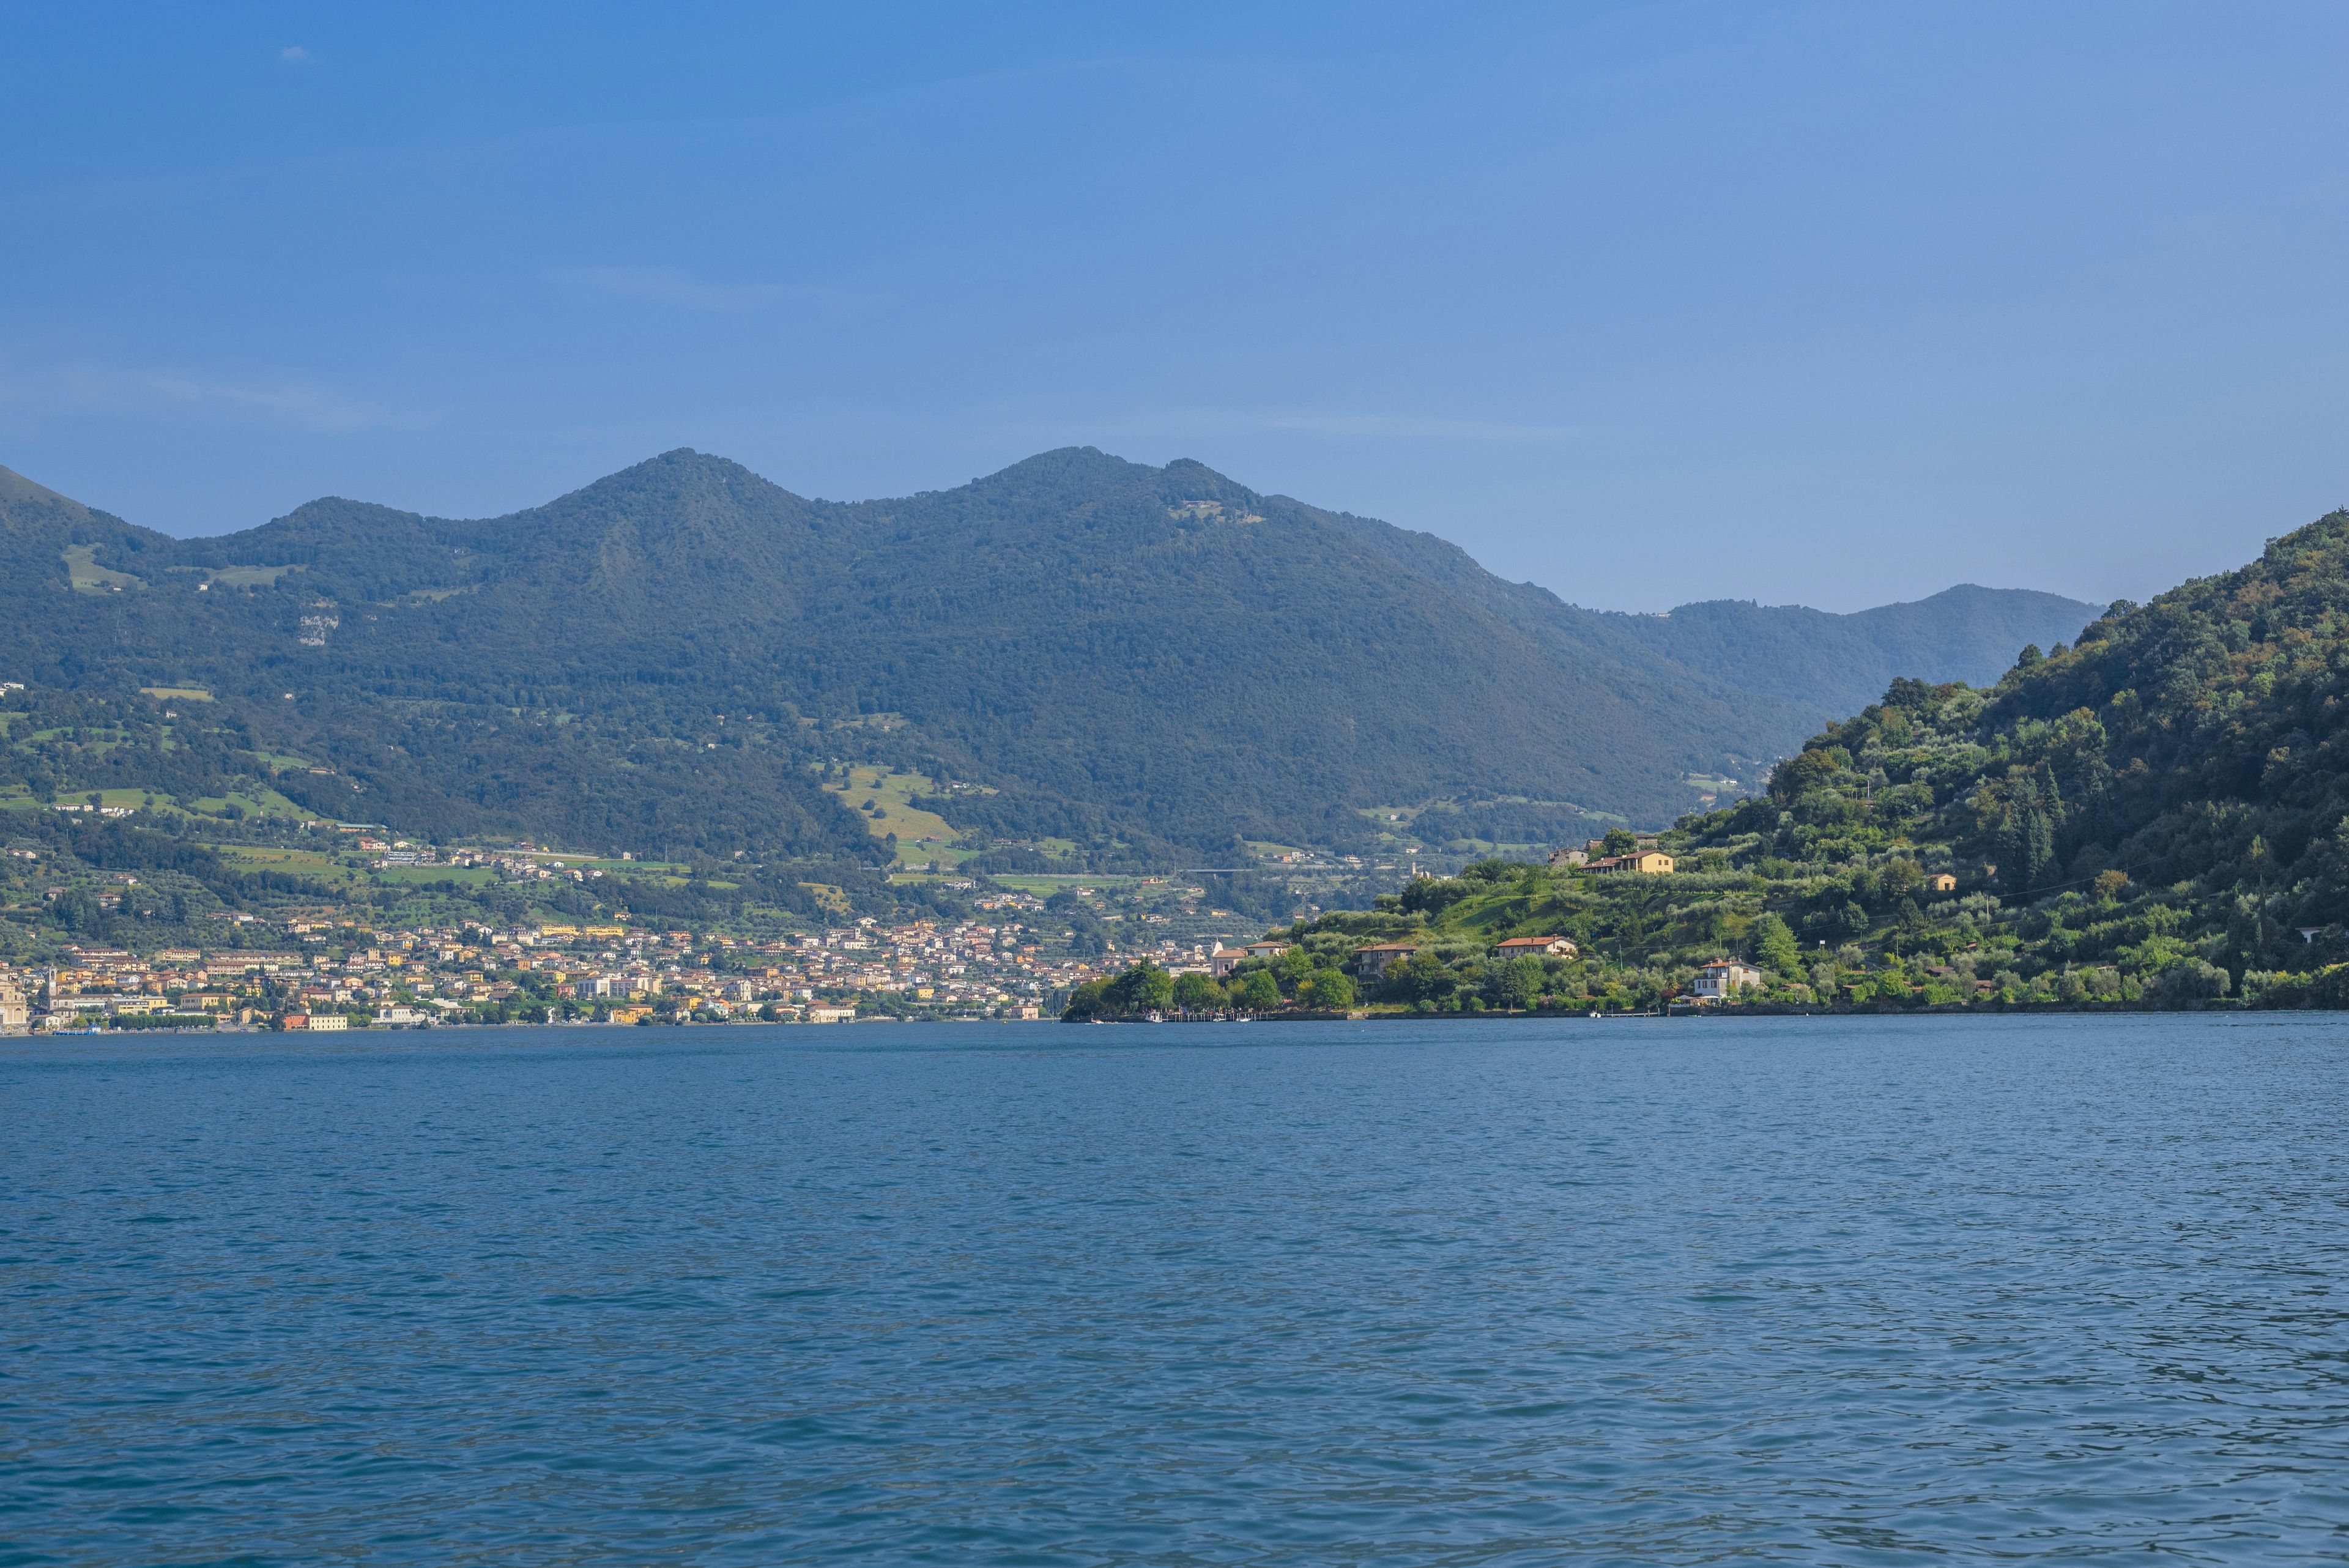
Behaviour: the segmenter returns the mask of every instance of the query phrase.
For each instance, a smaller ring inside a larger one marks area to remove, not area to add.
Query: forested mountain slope
[[[2021,978],[2081,969],[2168,981],[2170,995],[2189,1000],[2240,991],[2302,997],[2309,977],[2349,955],[2349,511],[2338,512],[2271,544],[2260,559],[2235,572],[2189,582],[2142,607],[2119,606],[2086,627],[2075,647],[2020,663],[1988,692],[1899,681],[1883,702],[1822,733],[1773,773],[1769,795],[1688,824],[1692,849],[1723,849],[1741,863],[1796,862],[1827,870],[1804,893],[1798,929],[1824,939],[1931,929],[1913,901],[1915,867],[1951,871],[1960,889],[2005,900],[1995,925],[1976,932],[2010,952]]]
[[[1765,607],[1744,601],[1717,600],[1682,605],[1664,616],[1614,617],[1635,640],[1692,670],[1805,708],[1816,724],[1848,715],[1874,701],[1899,677],[1985,685],[1996,681],[2023,647],[2069,642],[2099,613],[2096,607],[2053,594],[1961,585],[1919,601],[1839,615],[1793,606]]]
[[[1210,853],[1240,838],[1361,847],[1373,841],[1369,807],[1448,802],[1563,831],[1579,810],[1652,822],[1687,809],[1706,774],[1751,776],[1814,726],[1816,692],[1754,691],[1654,647],[1622,623],[1494,577],[1442,541],[1256,493],[1187,461],[1157,469],[1069,448],[950,491],[848,505],[802,499],[724,460],[679,450],[508,517],[450,521],[333,497],[225,538],[177,541],[87,509],[0,470],[0,657],[6,677],[81,691],[200,687],[247,752],[300,761],[272,774],[276,787],[308,809],[440,836],[505,828],[588,846],[887,857],[838,784],[842,762],[876,763],[934,781],[936,806],[972,846],[1065,838],[1103,853]]]
[[[1370,1002],[1415,1011],[1644,1009],[1687,999],[1701,965],[1729,956],[1747,961],[1738,1002],[1806,1006],[2349,1006],[2349,529],[2344,511],[2277,541],[2243,570],[2189,583],[2144,607],[2117,605],[2085,628],[2076,645],[2022,659],[1988,690],[1897,679],[1880,702],[1817,735],[1773,771],[1766,794],[1679,822],[1657,839],[1673,868],[1655,877],[1486,860],[1451,878],[1418,879],[1371,912],[1331,912],[1277,933],[1294,945],[1247,1006],[1322,1005],[1327,975],[1370,975],[1357,955],[1373,942],[1413,950],[1378,969]],[[1136,970],[1086,1004],[1109,1008],[1149,977]],[[1543,956],[1516,957],[1503,939],[1537,936]]]

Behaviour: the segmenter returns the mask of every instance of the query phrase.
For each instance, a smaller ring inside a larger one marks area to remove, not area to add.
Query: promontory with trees
[[[1135,970],[1078,991],[1068,1014],[1081,1019],[1178,1009],[1410,1013],[1645,1010],[1713,994],[1722,1006],[1921,1008],[2343,1006],[2349,997],[2349,511],[2282,536],[2242,570],[2190,582],[2142,607],[2117,602],[2070,647],[2031,648],[1989,689],[1897,680],[1880,702],[1818,734],[1773,770],[1765,793],[1680,822],[1653,840],[1655,873],[1489,859],[1380,898],[1374,910],[1328,913],[1275,932],[1225,979]],[[1537,956],[1511,956],[1511,939],[1547,938]]]

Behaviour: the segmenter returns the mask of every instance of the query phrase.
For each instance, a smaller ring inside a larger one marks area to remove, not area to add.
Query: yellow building
[[[1604,857],[1590,863],[1588,868],[1593,873],[1612,874],[1668,875],[1674,872],[1674,860],[1671,856],[1653,849],[1640,849],[1626,855]]]
[[[1495,954],[1504,959],[1524,956],[1573,958],[1578,956],[1578,945],[1567,938],[1547,935],[1506,939],[1495,945]]]

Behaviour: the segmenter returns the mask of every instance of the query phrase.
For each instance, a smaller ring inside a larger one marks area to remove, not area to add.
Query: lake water
[[[2271,1016],[1588,1022],[1074,1028],[1055,1025],[459,1032],[336,1041],[66,1042],[0,1049],[0,1563],[1535,1563],[2349,1562],[2349,1021]]]

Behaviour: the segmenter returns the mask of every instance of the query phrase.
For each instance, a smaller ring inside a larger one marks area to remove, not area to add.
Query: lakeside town
[[[1046,956],[1035,927],[1021,921],[883,924],[866,918],[852,924],[761,942],[714,933],[554,923],[499,929],[482,925],[398,930],[366,929],[350,920],[288,923],[282,946],[168,949],[143,955],[125,949],[67,944],[50,964],[0,968],[0,1031],[202,1027],[335,1032],[358,1028],[514,1023],[848,1022],[860,1016],[1029,1019],[1101,972],[1099,962]],[[1205,962],[1205,951],[1164,941],[1151,951],[1167,963]]]
[[[1272,1011],[1298,1006],[1297,987],[1227,1002],[1223,984],[1276,966],[1294,943],[1199,935],[1195,888],[1173,889],[1193,916],[1173,935],[1151,930],[1169,916],[1134,913],[1138,935],[1096,938],[1097,952],[1074,951],[1079,927],[1104,932],[1093,886],[1073,886],[1053,902],[1017,889],[968,885],[978,919],[886,921],[868,917],[764,937],[626,921],[480,920],[397,926],[321,909],[277,916],[216,910],[222,941],[153,947],[67,940],[39,961],[0,961],[0,1033],[85,1033],[198,1029],[318,1033],[513,1023],[845,1023],[862,1019],[1032,1020],[1062,1016],[1069,1004],[1134,969],[1216,987],[1216,1011]],[[378,870],[425,867],[481,867],[511,883],[586,882],[606,875],[586,859],[542,849],[440,849],[381,831],[346,838]],[[1557,869],[1669,875],[1672,862],[1646,834],[1609,857],[1600,839],[1549,857]],[[1345,967],[1365,993],[1413,949],[1409,944],[1365,943]],[[96,899],[109,915],[139,899],[140,876],[115,872]],[[1503,941],[1499,957],[1572,957],[1571,940]]]
[[[0,958],[0,1033],[217,1029],[319,1033],[511,1023],[843,1023],[862,1018],[1029,1019],[1055,1015],[1066,996],[1115,963],[1204,964],[1215,943],[1167,933],[1167,918],[1134,912],[1133,936],[1104,936],[1123,916],[1091,885],[1073,886],[1051,902],[1030,892],[962,883],[970,917],[887,920],[843,911],[825,922],[756,931],[704,922],[658,922],[625,911],[585,920],[548,914],[549,889],[627,886],[622,865],[533,846],[436,847],[369,827],[340,838],[343,870],[380,878],[443,869],[488,878],[469,887],[513,894],[524,918],[394,920],[359,902],[316,902],[313,888],[255,910],[216,906],[160,926],[140,918],[201,897],[203,889],[172,870],[101,870],[55,847],[10,846],[5,867],[30,909],[81,921],[101,934],[44,943],[45,950]],[[446,911],[480,908],[434,892],[428,901]],[[665,868],[630,859],[624,871],[656,876]]]

